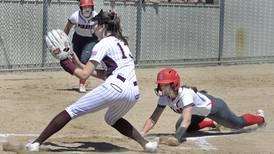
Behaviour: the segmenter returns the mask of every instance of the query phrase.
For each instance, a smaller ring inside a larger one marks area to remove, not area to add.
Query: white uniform
[[[79,10],[75,12],[69,17],[68,21],[74,25],[76,26],[74,28],[76,33],[81,36],[88,37],[92,37],[92,27],[94,24],[94,22],[90,20],[98,14],[94,11],[93,11],[91,16],[88,18],[84,17],[81,12],[80,10]]]
[[[208,97],[203,94],[199,92],[195,93],[192,89],[183,87],[185,88],[180,87],[178,91],[178,96],[173,101],[166,96],[160,96],[158,100],[158,105],[164,106],[168,106],[174,111],[178,113],[182,113],[184,107],[188,106],[192,106],[193,107],[192,112],[192,114],[197,115],[203,116],[207,116],[211,111],[212,105],[211,101]]]
[[[94,46],[90,60],[96,61],[102,63],[106,66],[106,76],[107,78],[103,84],[97,87],[78,100],[78,101],[66,108],[66,110],[72,118],[74,118],[83,114],[97,111],[108,107],[105,117],[105,121],[110,125],[114,125],[116,121],[122,117],[134,106],[137,101],[139,97],[139,88],[137,85],[137,81],[135,71],[135,64],[129,49],[127,45],[123,42],[113,36],[110,36],[103,39],[98,43]]]

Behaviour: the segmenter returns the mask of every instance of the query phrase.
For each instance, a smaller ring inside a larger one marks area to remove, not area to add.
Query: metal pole
[[[42,44],[42,62],[41,67],[44,67],[45,65],[46,59],[47,53],[46,55],[47,51],[46,42],[45,43],[44,34],[45,36],[48,30],[48,9],[49,1],[47,0],[43,0],[43,29]]]
[[[143,0],[139,0],[137,5],[137,9],[136,14],[137,12],[136,27],[136,61],[135,59],[136,66],[138,64],[140,59],[141,45],[141,37],[142,21],[142,6]]]
[[[224,23],[225,7],[225,0],[220,0],[220,14],[219,29],[219,51],[218,60],[220,63],[218,64],[221,64],[221,62],[223,55],[223,49],[224,33]]]

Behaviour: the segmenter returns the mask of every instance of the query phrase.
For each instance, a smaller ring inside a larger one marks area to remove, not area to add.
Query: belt
[[[126,78],[123,77],[119,75],[117,75],[117,79],[122,80],[120,81],[125,82]],[[137,81],[134,81],[133,84],[135,86],[139,85],[138,84]]]

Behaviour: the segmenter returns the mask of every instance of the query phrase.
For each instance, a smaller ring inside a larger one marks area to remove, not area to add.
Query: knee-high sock
[[[81,84],[85,85],[86,80],[84,80],[80,79],[79,82],[79,84]]]
[[[263,117],[251,114],[245,114],[241,116],[244,118],[245,122],[245,126],[249,126],[255,124],[259,124],[263,122],[264,122],[264,118]]]
[[[48,125],[43,131],[40,135],[34,142],[37,142],[41,144],[47,139],[54,134],[64,127],[71,119],[71,118],[68,113],[65,110],[60,113],[53,119],[52,120]]]
[[[117,130],[122,134],[136,141],[143,147],[144,147],[147,142],[148,144],[148,141],[144,139],[138,131],[126,120],[122,118],[121,118],[113,125],[111,126],[113,127]]]
[[[200,129],[202,129],[207,127],[211,127],[212,128],[216,127],[212,120],[210,120],[204,121],[206,120],[203,121],[198,124]]]

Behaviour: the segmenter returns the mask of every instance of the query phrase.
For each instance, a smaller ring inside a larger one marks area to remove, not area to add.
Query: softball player
[[[94,22],[92,22],[92,18],[97,14],[94,10],[94,4],[93,0],[80,0],[80,1],[79,5],[80,9],[72,14],[68,19],[68,21],[64,29],[65,34],[69,34],[70,30],[74,26],[75,31],[72,39],[73,49],[77,56],[83,64],[87,63],[91,54],[92,49],[97,42],[97,37],[93,34],[92,29]],[[86,81],[80,78],[79,83],[79,92],[86,92],[85,83]]]
[[[106,123],[114,128],[124,135],[138,142],[143,147],[145,151],[151,152],[155,152],[158,146],[158,142],[149,142],[125,119],[123,117],[135,104],[139,97],[139,89],[135,72],[135,66],[133,58],[130,52],[126,38],[122,35],[121,31],[120,20],[114,12],[104,12],[101,10],[99,14],[93,19],[96,23],[94,29],[96,35],[100,40],[93,49],[92,54],[87,64],[83,65],[75,55],[74,59],[75,63],[69,59],[60,62],[65,70],[81,79],[87,79],[90,75],[106,80],[103,84],[93,89],[73,104],[69,106],[55,117],[37,139],[33,142],[26,145],[26,148],[30,151],[39,151],[39,147],[45,140],[58,131],[70,121],[70,120],[85,114],[108,108],[105,117]],[[100,71],[102,72],[95,71],[95,67],[100,63],[106,64],[106,72]]]
[[[222,99],[212,96],[208,94],[204,91],[197,91],[197,88],[193,87],[192,88],[184,86],[180,87],[180,78],[177,72],[173,69],[163,69],[158,73],[157,78],[157,88],[155,89],[156,93],[159,97],[157,106],[150,118],[146,120],[141,134],[145,135],[155,124],[164,110],[167,105],[175,112],[181,114],[181,115],[176,124],[176,129],[175,138],[180,142],[184,141],[184,135],[186,131],[196,131],[205,127],[215,127],[214,121],[223,126],[234,129],[238,129],[255,124],[262,126],[266,124],[264,119],[263,110],[258,110],[258,115],[249,114],[245,114],[241,116],[237,116],[231,111],[227,105]],[[212,120],[210,121],[206,121],[204,120],[206,117]]]

